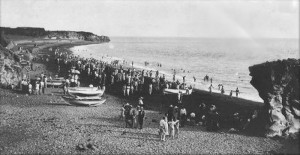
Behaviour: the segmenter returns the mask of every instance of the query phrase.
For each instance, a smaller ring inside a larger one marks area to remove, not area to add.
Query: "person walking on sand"
[[[239,91],[238,86],[236,89],[236,97],[238,97]]]
[[[143,123],[145,116],[145,112],[143,107],[141,107],[139,112],[138,113],[138,119],[139,125],[139,129],[142,129],[143,127]]]

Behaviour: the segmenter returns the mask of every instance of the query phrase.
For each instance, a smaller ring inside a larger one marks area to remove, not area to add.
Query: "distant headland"
[[[1,36],[8,36],[12,35],[25,36],[42,39],[55,39],[59,40],[64,39],[69,39],[80,40],[96,42],[102,43],[103,42],[110,42],[110,38],[107,36],[99,36],[90,32],[78,31],[48,31],[43,28],[33,27],[19,27],[15,28],[5,27],[0,27]],[[1,37],[1,45],[6,46],[9,44],[9,40],[4,38],[5,37]]]

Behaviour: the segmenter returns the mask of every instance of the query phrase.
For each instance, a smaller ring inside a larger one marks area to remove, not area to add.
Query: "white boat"
[[[80,89],[73,89],[77,87],[72,87],[74,88],[69,89],[71,88],[68,89],[68,94],[72,96],[101,96],[105,93],[104,92],[103,90],[93,89],[89,89],[91,90],[87,89],[86,90]]]
[[[192,89],[164,89],[164,93],[167,94],[177,94],[181,92],[183,95],[188,95],[192,94]]]
[[[107,100],[105,99],[100,99],[102,98],[98,99],[100,98],[96,99],[78,99],[74,97],[64,96],[64,99],[71,104],[83,106],[98,106],[102,104]]]
[[[67,89],[75,91],[88,91],[86,90],[91,91],[89,90],[95,91],[99,89],[96,87],[70,87]]]
[[[78,100],[99,100],[102,98],[99,96],[83,96],[85,97],[79,96],[75,96],[74,98]]]
[[[47,81],[47,86],[61,86],[63,83],[63,81]]]

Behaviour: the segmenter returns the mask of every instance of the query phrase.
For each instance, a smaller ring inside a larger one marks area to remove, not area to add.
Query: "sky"
[[[157,37],[193,37],[216,38],[299,38],[299,0],[0,0],[0,26],[11,27],[42,27],[48,30],[61,30],[84,31],[92,32],[99,35],[116,36],[134,36]]]

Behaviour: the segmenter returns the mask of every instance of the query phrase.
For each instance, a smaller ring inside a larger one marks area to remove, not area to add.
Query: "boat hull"
[[[68,94],[72,96],[102,96],[104,93],[104,91],[100,90],[80,90],[68,89]]]
[[[94,99],[93,98],[91,99],[92,98],[88,99],[89,98],[84,99],[80,99],[72,97],[64,97],[65,100],[71,104],[75,105],[84,106],[98,106],[104,103],[105,103],[106,99],[100,99],[102,98]]]
[[[178,94],[180,92],[184,95],[188,95],[192,94],[192,89],[165,89],[164,92],[166,94]]]

